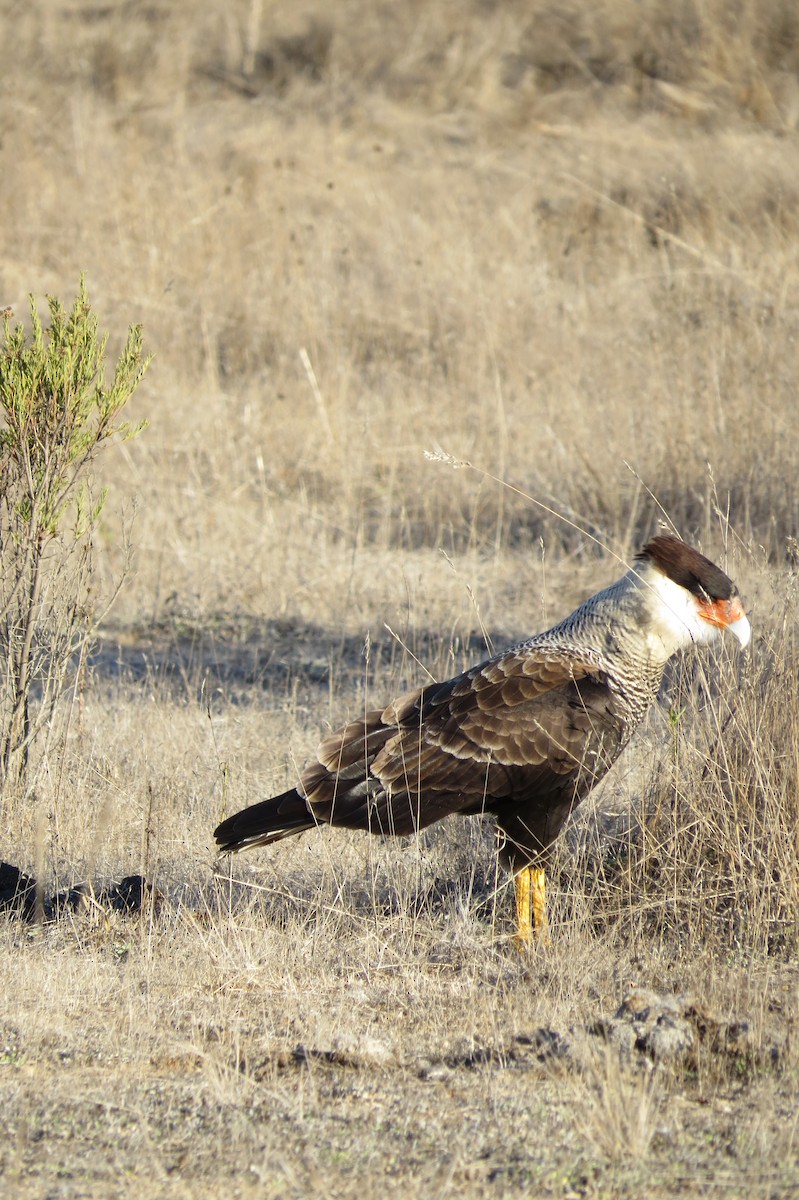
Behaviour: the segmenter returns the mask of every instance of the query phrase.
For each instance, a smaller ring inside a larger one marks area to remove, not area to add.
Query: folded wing
[[[373,710],[323,741],[316,761],[302,775],[301,790],[315,819],[342,826],[396,834],[411,833],[451,813],[494,812],[507,836],[506,858],[532,857],[553,840],[574,803],[606,772],[626,742],[625,723],[614,691],[595,663],[555,649],[543,650],[521,645],[444,683],[429,685],[402,698],[382,710]]]

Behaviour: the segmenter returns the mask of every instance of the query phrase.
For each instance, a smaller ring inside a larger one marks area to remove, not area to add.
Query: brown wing
[[[561,651],[518,647],[445,683],[431,685],[405,696],[382,711],[372,711],[325,740],[318,750],[318,761],[304,772],[301,785],[315,818],[338,825],[394,833],[410,833],[452,813],[495,812],[514,846],[532,853],[553,839],[571,807],[609,767],[624,743],[624,727],[606,680],[593,663],[577,660]]]

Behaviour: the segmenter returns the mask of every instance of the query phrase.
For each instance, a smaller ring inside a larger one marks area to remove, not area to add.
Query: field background
[[[158,910],[130,919],[97,907],[42,928],[0,923],[0,1171],[7,1196],[327,1196],[788,1197],[798,1192],[799,661],[795,650],[799,448],[796,394],[799,305],[799,10],[787,0],[406,1],[92,3],[1,3],[0,298],[27,325],[27,293],[71,301],[82,271],[114,353],[131,322],[141,322],[154,360],[130,408],[151,427],[97,464],[110,493],[95,551],[98,598],[111,593],[132,545],[133,566],[104,629],[79,703],[40,759],[31,791],[4,799],[1,856],[56,887],[144,871],[164,898]],[[400,844],[326,832],[216,867],[211,831],[223,814],[288,785],[326,727],[426,676],[444,677],[497,646],[541,629],[605,582],[664,520],[724,565],[741,586],[756,630],[752,651],[679,664],[658,712],[564,841],[552,877],[552,944],[520,956],[510,942],[512,894],[494,864],[490,829],[457,821]],[[684,998],[676,1025],[693,1044],[672,1055],[601,1038],[596,1031],[634,987]],[[469,467],[426,458],[437,447]]]

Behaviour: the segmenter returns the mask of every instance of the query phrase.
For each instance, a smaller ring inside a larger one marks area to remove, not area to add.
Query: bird
[[[667,661],[678,652],[719,640],[726,629],[745,649],[752,631],[737,587],[724,571],[683,539],[662,533],[646,543],[620,579],[588,598],[557,624],[490,657],[446,681],[428,683],[360,716],[324,738],[294,788],[241,810],[221,822],[213,832],[220,854],[267,845],[325,824],[384,835],[410,835],[452,814],[495,816],[500,859],[515,878],[516,944],[522,948],[535,941],[547,941],[546,866],[553,845],[571,812],[614,764],[657,696]]]

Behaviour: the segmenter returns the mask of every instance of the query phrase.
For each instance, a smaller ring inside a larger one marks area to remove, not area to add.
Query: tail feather
[[[296,790],[292,789],[280,795],[251,806],[233,815],[218,825],[213,833],[221,853],[232,853],[245,848],[265,845],[314,827],[316,823],[309,811],[306,801]]]

